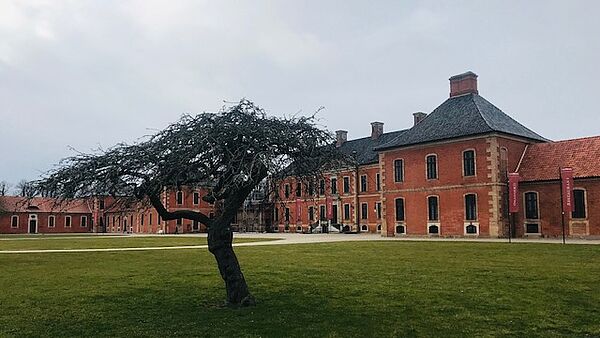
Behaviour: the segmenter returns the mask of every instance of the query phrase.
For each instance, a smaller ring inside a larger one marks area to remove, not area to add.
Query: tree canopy
[[[253,299],[248,291],[236,258],[231,246],[232,236],[230,225],[237,211],[253,189],[270,175],[276,175],[284,170],[297,176],[314,175],[334,162],[345,160],[333,145],[334,139],[331,133],[317,125],[315,116],[285,117],[268,116],[265,111],[251,102],[245,99],[234,105],[225,107],[219,113],[203,113],[196,115],[186,115],[163,130],[132,145],[120,144],[110,149],[90,154],[81,153],[65,159],[43,178],[33,183],[37,192],[47,196],[62,198],[74,198],[109,195],[149,202],[165,220],[184,218],[204,223],[208,229],[209,250],[214,254],[227,287],[227,299],[230,304],[252,304]],[[221,204],[220,211],[213,220],[198,211],[188,210],[168,211],[159,197],[165,188],[182,186],[191,187],[209,187],[210,194],[202,197],[207,202]]]

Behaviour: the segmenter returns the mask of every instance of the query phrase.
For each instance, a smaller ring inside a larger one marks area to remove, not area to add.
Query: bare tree
[[[11,187],[9,183],[3,180],[4,181],[0,181],[0,196],[5,196],[8,194]]]
[[[215,258],[227,291],[227,304],[234,306],[252,305],[255,301],[248,288],[232,246],[233,235],[230,226],[236,213],[253,189],[269,176],[279,173],[285,168],[289,174],[304,175],[317,172],[327,164],[342,159],[333,145],[333,138],[329,132],[317,126],[314,116],[285,118],[269,117],[263,110],[246,99],[237,104],[224,108],[218,113],[202,113],[195,116],[185,115],[177,122],[147,139],[132,145],[120,144],[109,150],[91,154],[81,154],[63,160],[57,169],[49,173],[35,184],[38,193],[64,198],[87,197],[101,195],[128,196],[152,205],[164,220],[183,218],[204,223],[208,230],[208,248]],[[217,216],[211,219],[203,213],[189,210],[167,211],[160,197],[164,188],[177,188],[182,186],[193,187],[210,187],[210,193],[202,199],[217,206]]]
[[[17,183],[15,187],[15,194],[20,196],[22,197],[26,197],[30,198],[34,196],[36,193],[36,189],[33,183],[24,179],[23,179]]]

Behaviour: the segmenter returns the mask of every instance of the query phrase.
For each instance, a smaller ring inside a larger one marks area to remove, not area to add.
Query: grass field
[[[488,336],[600,336],[600,246],[580,245],[520,244],[437,242],[347,242],[343,243],[240,247],[236,249],[249,284],[259,303],[256,307],[235,310],[220,307],[225,293],[213,257],[205,250],[30,254],[0,254],[0,336],[131,336],[154,336],[297,337]]]
[[[207,245],[207,237],[184,236],[90,236],[76,237],[72,236],[32,237],[0,238],[0,251],[5,250],[35,250],[58,249],[85,249],[108,248],[155,247],[190,246]],[[233,242],[237,243],[271,240],[273,239],[241,238],[235,238]]]

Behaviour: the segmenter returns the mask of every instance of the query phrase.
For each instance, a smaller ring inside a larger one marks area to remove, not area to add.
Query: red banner
[[[519,212],[520,205],[519,200],[520,202],[519,193],[519,187],[520,175],[517,173],[508,173],[509,181],[509,212],[514,213]]]
[[[562,185],[562,192],[563,212],[568,213],[573,212],[573,201],[574,203],[573,190],[574,181],[573,176],[573,168],[561,168],[560,173]]]
[[[330,220],[333,218],[333,202],[331,197],[327,197],[326,199],[327,219]]]
[[[296,199],[296,211],[295,209],[296,215],[296,221],[299,222],[301,221],[301,199]]]

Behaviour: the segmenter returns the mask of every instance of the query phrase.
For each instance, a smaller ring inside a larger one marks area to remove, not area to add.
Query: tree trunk
[[[208,246],[209,250],[215,257],[221,276],[225,283],[227,295],[226,305],[235,307],[244,306],[250,306],[255,305],[255,300],[249,291],[238,261],[232,246],[233,234],[229,225],[213,224],[208,230]]]

